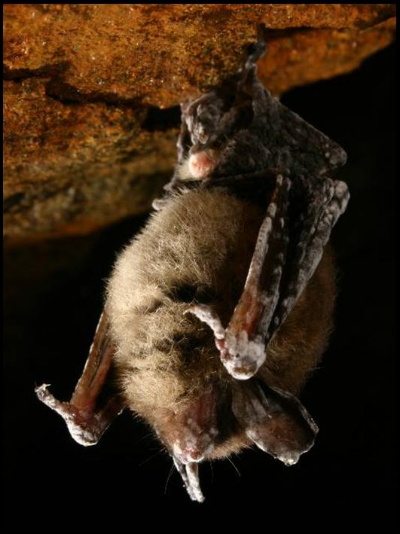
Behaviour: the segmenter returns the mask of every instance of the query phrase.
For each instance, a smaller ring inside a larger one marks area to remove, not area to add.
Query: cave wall
[[[234,73],[242,64],[247,46],[255,40],[257,24],[264,23],[267,29],[268,52],[259,63],[260,78],[274,94],[279,95],[292,88],[351,71],[367,57],[390,43],[395,33],[395,4],[33,4],[4,4],[4,235],[6,247],[56,237],[86,234],[129,216],[145,213],[170,176],[175,162],[175,142],[179,125],[179,103],[209,90]]]

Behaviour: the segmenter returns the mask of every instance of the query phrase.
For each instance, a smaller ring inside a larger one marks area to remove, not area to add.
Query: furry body
[[[211,330],[197,318],[184,312],[192,302],[212,305],[218,313],[224,326],[228,323],[243,289],[264,210],[260,207],[218,190],[200,190],[174,196],[161,212],[154,213],[144,230],[126,248],[118,259],[108,284],[106,307],[116,348],[115,360],[120,388],[128,408],[146,419],[161,435],[169,432],[170,416],[185,412],[188,406],[199,398],[208,385],[218,382],[218,387],[225,391],[235,386],[235,381],[226,371],[220,360]],[[335,290],[334,273],[331,254],[328,250],[294,309],[268,346],[266,361],[257,374],[269,384],[294,393],[298,392],[308,374],[316,365],[325,347],[330,329]],[[213,450],[212,456],[219,456],[248,444],[249,440],[237,430],[233,423],[229,439]]]

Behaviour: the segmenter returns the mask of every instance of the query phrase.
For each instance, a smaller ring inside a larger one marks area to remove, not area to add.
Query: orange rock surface
[[[246,46],[255,40],[257,23],[263,22],[268,30],[268,54],[260,61],[260,77],[273,93],[280,94],[290,88],[347,72],[357,67],[363,59],[392,42],[395,30],[395,4],[48,4],[4,4],[4,155],[5,243],[11,245],[71,234],[83,234],[127,216],[145,212],[171,174],[175,158],[175,142],[179,120],[178,104],[211,88],[233,73],[241,64]]]

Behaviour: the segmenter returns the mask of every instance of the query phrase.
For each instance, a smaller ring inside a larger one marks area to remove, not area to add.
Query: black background
[[[321,429],[315,447],[295,466],[287,468],[254,448],[232,459],[199,466],[206,500],[203,504],[191,503],[170,460],[145,425],[126,412],[117,419],[96,447],[84,448],[72,441],[62,420],[38,401],[33,392],[35,385],[50,381],[54,395],[67,400],[81,371],[100,311],[104,282],[116,253],[145,220],[129,220],[93,236],[51,242],[5,252],[5,381],[4,388],[5,422],[5,521],[8,530],[178,530],[304,530],[391,529],[395,513],[394,394],[394,162],[394,46],[368,59],[357,72],[289,92],[282,101],[345,148],[350,160],[339,176],[348,182],[352,196],[347,213],[338,221],[333,240],[337,253],[340,291],[336,311],[336,329],[320,369],[306,386],[302,399]]]

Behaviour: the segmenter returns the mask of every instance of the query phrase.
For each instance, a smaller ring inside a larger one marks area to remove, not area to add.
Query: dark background
[[[96,447],[84,448],[72,441],[61,418],[40,403],[34,395],[34,386],[49,381],[56,396],[67,400],[82,369],[101,308],[104,281],[114,260],[115,254],[146,219],[129,220],[90,237],[62,240],[5,251],[5,372],[4,395],[5,417],[5,521],[7,530],[178,530],[304,530],[391,529],[395,513],[394,394],[394,138],[394,46],[365,61],[359,71],[292,91],[282,101],[347,149],[350,161],[338,175],[348,182],[352,196],[347,213],[337,222],[333,240],[337,253],[340,291],[336,311],[336,329],[320,369],[305,388],[302,400],[321,428],[315,446],[296,466],[288,468],[258,450],[248,450],[232,460],[200,465],[202,486],[207,499],[204,504],[191,503],[170,460],[145,425],[125,413],[117,419]]]

